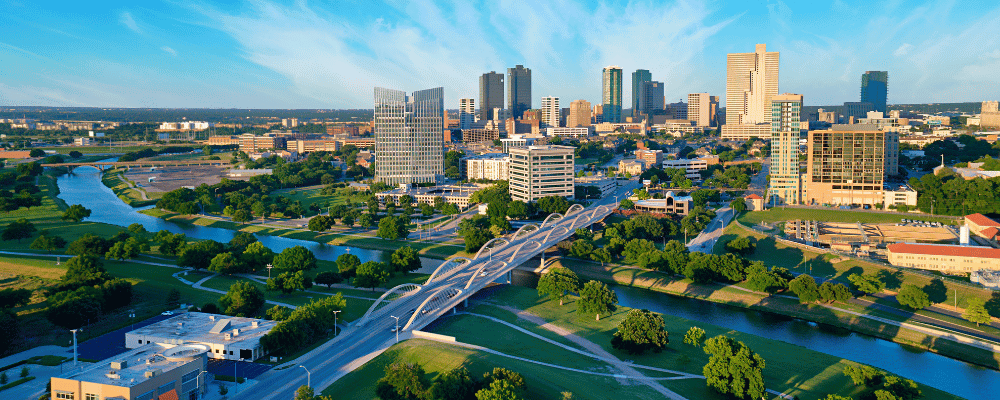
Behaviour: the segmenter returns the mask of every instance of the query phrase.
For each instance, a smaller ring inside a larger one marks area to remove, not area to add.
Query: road
[[[716,216],[702,232],[688,243],[687,247],[689,251],[694,252],[711,253],[716,243],[721,236],[724,229],[734,216],[733,210],[727,206],[716,211]]]
[[[559,240],[572,234],[573,229],[597,221],[591,218],[600,206],[613,206],[615,195],[623,195],[640,185],[635,181],[627,181],[616,193],[598,201],[583,211],[578,211],[533,232],[527,232],[492,251],[484,252],[482,257],[455,268],[444,269],[416,293],[398,299],[385,306],[378,315],[365,323],[359,319],[337,337],[295,360],[296,364],[306,367],[315,379],[314,388],[325,388],[347,373],[373,358],[396,342],[396,334],[393,330],[397,323],[403,328],[417,310],[421,310],[407,331],[401,334],[405,337],[411,330],[421,328],[454,308],[457,304],[489,283],[506,275],[508,271],[533,257]],[[234,399],[291,400],[297,388],[306,383],[306,372],[297,368],[273,369],[259,377],[260,382],[250,391],[233,396]],[[462,294],[454,294],[460,289]],[[533,241],[542,243],[533,245]]]
[[[748,186],[747,194],[754,193],[766,198],[766,194],[768,186],[767,177],[769,173],[769,159],[764,159],[761,163],[761,171],[753,176]]]

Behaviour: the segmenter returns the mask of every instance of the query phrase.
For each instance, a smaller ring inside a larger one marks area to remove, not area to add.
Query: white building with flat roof
[[[126,348],[132,349],[152,343],[175,345],[200,344],[208,347],[208,358],[254,361],[264,355],[259,339],[269,332],[277,323],[276,321],[193,312],[187,312],[171,318],[128,332],[125,339]]]
[[[580,139],[589,137],[592,130],[588,127],[550,127],[545,130],[548,137],[558,137],[575,138]]]
[[[574,195],[574,148],[567,146],[545,145],[510,149],[510,173],[509,186],[512,199],[526,202],[535,201],[543,197],[552,196],[559,196],[571,199]]]
[[[509,172],[510,158],[508,154],[504,153],[489,153],[474,156],[466,157],[461,161],[464,163],[462,171],[463,178],[470,180],[492,180],[496,181],[509,179]]]

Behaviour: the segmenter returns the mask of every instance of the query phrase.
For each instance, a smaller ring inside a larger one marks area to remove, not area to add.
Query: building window
[[[61,392],[57,391],[55,394],[55,398],[57,399],[74,400],[74,393],[70,392]]]
[[[96,394],[91,393],[87,393],[86,395],[85,393],[85,400],[100,400],[99,396]]]

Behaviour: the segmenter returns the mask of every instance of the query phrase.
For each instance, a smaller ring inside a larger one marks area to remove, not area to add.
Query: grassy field
[[[923,287],[931,283],[932,277],[878,264],[850,259],[843,259],[834,255],[804,250],[779,243],[769,236],[745,229],[737,224],[731,224],[725,228],[723,235],[717,243],[714,252],[721,255],[725,252],[724,243],[738,237],[754,237],[757,241],[757,250],[746,258],[753,261],[761,261],[768,265],[784,267],[799,273],[809,273],[815,276],[831,278],[849,285],[848,276],[855,273],[875,273],[881,275],[889,290],[897,290],[904,284],[908,283]],[[959,308],[965,308],[970,298],[977,297],[986,301],[993,295],[991,290],[959,284],[943,279],[947,288],[947,299],[944,303],[950,305],[955,304],[955,297],[957,292]]]
[[[904,215],[870,212],[858,210],[832,210],[793,208],[774,208],[768,210],[747,212],[738,218],[740,222],[750,225],[764,223],[772,223],[793,220],[814,220],[818,221],[852,223],[856,222],[869,223],[898,223],[903,218],[915,220],[954,224],[956,220],[952,217],[935,217],[916,214],[910,215]]]
[[[144,200],[141,189],[134,187],[134,183],[126,182],[122,174],[123,169],[114,169],[105,172],[102,176],[102,183],[109,188],[124,202],[134,207],[139,207],[147,205],[155,204],[157,198],[162,197],[163,192],[147,193],[146,198],[149,200]]]
[[[321,207],[340,205],[357,205],[365,201],[367,196],[360,194],[356,194],[351,196],[341,195],[326,195],[320,194],[325,185],[312,186],[277,190],[270,193],[273,196],[280,196],[288,198],[291,202],[300,201],[304,209],[308,209],[311,204],[317,204]]]
[[[227,291],[235,283],[241,281],[247,281],[263,291],[267,300],[298,306],[305,305],[314,299],[327,295],[318,293],[300,292],[294,292],[286,295],[278,292],[267,291],[265,284],[242,278],[222,275],[211,278],[201,285],[214,289]],[[357,290],[343,289],[328,289],[320,287],[314,287],[311,291],[324,292],[331,295],[338,293],[355,296],[371,297],[371,301],[354,298],[346,298],[347,308],[338,316],[345,321],[352,321],[362,316],[373,303],[381,293]],[[265,309],[274,307],[266,304]]]
[[[614,350],[609,341],[628,309],[621,309],[597,322],[590,316],[579,316],[571,299],[564,307],[540,297],[533,289],[505,286],[491,294],[489,304],[478,305],[470,311],[504,320],[547,338],[575,348],[579,346],[553,332],[517,318],[515,314],[495,304],[525,310],[598,345],[617,357],[635,364],[681,371],[700,375],[708,356],[699,348],[681,343],[682,334],[693,325],[706,329],[708,337],[724,334],[746,343],[766,360],[764,376],[768,388],[806,399],[820,398],[832,393],[854,397],[860,392],[842,372],[844,367],[856,363],[782,342],[665,315],[666,328],[673,338],[665,351],[658,354],[632,355]],[[476,377],[493,367],[500,366],[520,372],[525,376],[529,390],[527,398],[559,398],[560,391],[570,391],[579,399],[642,398],[663,398],[650,388],[632,381],[618,381],[598,376],[560,370],[450,345],[420,340],[410,340],[396,346],[326,389],[324,393],[347,399],[374,399],[373,385],[383,374],[383,367],[395,361],[419,362],[432,378],[441,372],[464,365]],[[513,355],[568,367],[605,373],[616,372],[603,362],[576,354],[524,334],[504,325],[478,317],[460,315],[445,318],[431,330],[437,333],[454,336],[459,341],[478,345]],[[701,378],[671,381],[660,381],[663,385],[689,399],[722,399],[726,398],[709,390]],[[955,397],[929,387],[922,387],[926,399],[955,399]],[[650,372],[649,376],[666,377],[668,373]]]

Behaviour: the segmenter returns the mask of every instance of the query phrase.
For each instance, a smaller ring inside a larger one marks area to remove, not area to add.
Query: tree
[[[838,301],[843,302],[849,300],[851,296],[850,290],[843,284],[839,283],[835,284],[829,281],[827,281],[819,286],[819,299],[824,302],[830,303],[831,302]]]
[[[788,287],[788,281],[773,271],[768,271],[765,265],[760,262],[754,262],[746,269],[746,280],[748,288],[757,291],[771,293],[775,293]]]
[[[422,267],[419,256],[416,251],[409,246],[405,246],[398,249],[392,253],[390,265],[394,271],[399,272],[406,273],[418,270]]]
[[[389,240],[405,239],[409,234],[409,230],[403,216],[399,217],[388,216],[381,219],[378,224],[377,236],[384,239]]]
[[[756,244],[747,237],[740,237],[727,242],[725,246],[727,252],[733,253],[745,257],[751,255],[755,250]]]
[[[705,330],[699,327],[691,327],[686,333],[683,340],[684,343],[697,347],[700,347],[705,337]]]
[[[594,249],[593,245],[590,241],[583,239],[578,239],[573,241],[570,249],[570,253],[572,256],[584,259],[587,259],[591,253]]]
[[[230,252],[224,252],[218,254],[212,259],[208,268],[209,271],[227,275],[240,272],[242,271],[242,266],[238,259]]]
[[[233,284],[225,295],[220,298],[219,305],[225,314],[234,316],[245,317],[250,317],[255,316],[260,309],[265,303],[264,293],[254,285],[246,281],[240,281]]]
[[[371,214],[367,213],[363,213],[358,217],[357,221],[359,225],[365,228],[371,228],[374,224],[374,219]]]
[[[305,290],[312,287],[312,279],[304,273],[306,271],[285,271],[267,280],[267,290],[274,291],[279,291],[285,294],[289,294],[296,290]]]
[[[857,290],[869,294],[881,293],[885,287],[885,283],[875,274],[851,274],[848,278],[855,290]]]
[[[21,239],[32,237],[32,233],[36,231],[36,229],[32,223],[22,218],[10,223],[0,236],[0,239],[5,241],[12,240],[17,240],[19,243]]]
[[[239,257],[245,271],[260,271],[273,262],[275,256],[273,251],[258,240],[246,246],[240,257]]]
[[[19,327],[16,314],[12,310],[6,309],[2,309],[0,312],[0,351],[7,351],[19,336]]]
[[[373,290],[387,281],[390,276],[387,265],[384,263],[372,261],[369,261],[362,264],[357,268],[356,275],[353,280],[354,287],[359,287],[370,288]]]
[[[317,215],[309,220],[308,224],[308,228],[312,231],[321,232],[325,231],[331,228],[333,224],[332,220],[329,216],[321,215]]]
[[[184,247],[180,254],[177,261],[179,266],[193,268],[197,270],[206,269],[210,266],[211,260],[218,254],[224,251],[224,245],[213,240],[204,240]]]
[[[385,367],[385,376],[379,380],[376,386],[376,395],[383,399],[417,400],[425,398],[430,384],[423,369],[419,364],[413,363],[409,363],[397,362]]]
[[[729,207],[734,210],[735,214],[740,214],[746,211],[747,207],[744,198],[736,198],[729,203]]]
[[[720,393],[729,395],[738,399],[758,399],[765,396],[765,387],[761,371],[765,368],[764,360],[742,343],[726,336],[721,335],[707,340],[704,347],[705,353],[710,355],[709,362],[703,367],[703,374],[706,378],[707,385]]]
[[[352,254],[341,254],[336,260],[336,264],[341,275],[345,278],[349,278],[353,277],[356,273],[357,267],[361,265],[360,259],[356,256]]]
[[[469,373],[467,369],[463,367],[459,367],[448,371],[441,374],[436,377],[433,384],[430,388],[428,393],[430,399],[439,400],[465,400],[474,396],[477,383]]]
[[[968,301],[968,305],[965,311],[962,315],[963,318],[969,321],[977,324],[977,327],[984,323],[989,324],[992,320],[984,305],[983,299],[975,298],[970,298]]]
[[[523,399],[521,391],[508,381],[504,380],[490,382],[489,386],[475,393],[476,400],[519,400]]]
[[[619,204],[619,208],[624,209],[630,209],[634,208],[634,202],[627,198],[622,200]]]
[[[928,307],[930,304],[929,296],[918,286],[910,284],[904,284],[897,294],[896,299],[900,304],[915,310],[919,310]]]
[[[67,154],[72,158],[78,158],[82,157],[83,154],[81,152],[74,150],[72,151],[71,151]]]
[[[317,264],[317,260],[312,252],[303,246],[294,246],[285,249],[279,254],[274,257],[273,262],[273,267],[280,270],[293,271],[311,270],[316,268]]]
[[[109,241],[95,235],[87,233],[70,244],[67,249],[67,253],[75,255],[81,255],[104,256],[112,245]]]
[[[140,250],[138,244],[130,240],[124,241],[120,241],[114,244],[105,254],[105,258],[108,259],[125,260],[134,258],[139,255]]]
[[[617,309],[618,300],[615,292],[609,289],[604,283],[596,281],[588,281],[583,287],[580,292],[580,298],[577,303],[580,314],[588,314],[592,313],[596,315],[595,319],[600,320],[601,314],[609,314],[613,312]]]
[[[176,307],[179,305],[181,294],[179,290],[173,287],[168,293],[166,298],[166,302],[168,306],[172,307]]]
[[[91,286],[100,284],[111,278],[110,277],[97,257],[89,255],[75,256],[66,262],[67,271],[61,279],[61,284],[72,289],[79,286]]]
[[[154,238],[159,244],[158,250],[161,254],[168,255],[177,255],[181,253],[187,242],[186,234],[172,234],[164,230],[165,231],[159,231]]]
[[[551,269],[540,277],[537,288],[539,295],[547,295],[553,299],[558,299],[562,306],[567,292],[576,292],[580,290],[580,280],[577,274],[566,268],[560,267]]]
[[[40,149],[32,149],[29,153],[29,157],[34,157],[32,158],[38,157],[42,157],[46,154],[44,150]]]
[[[645,310],[631,309],[625,318],[618,326],[617,330],[612,339],[611,344],[615,349],[624,350],[634,355],[643,353],[649,350],[659,354],[669,342],[668,332],[664,329],[665,323],[662,317],[658,314]]]
[[[590,257],[592,261],[600,262],[603,268],[605,263],[608,263],[612,261],[612,256],[610,252],[607,248],[601,248],[597,249],[590,253]]]
[[[465,229],[462,233],[465,245],[465,251],[468,253],[473,253],[477,251],[486,243],[493,238],[491,234],[488,230],[481,228],[471,228],[469,229]]]
[[[0,309],[6,309],[23,306],[27,305],[30,301],[32,295],[32,291],[27,289],[2,289],[0,292]]]
[[[91,286],[84,286],[73,290],[60,291],[48,297],[47,302],[46,317],[54,324],[67,329],[75,329],[79,328],[88,322],[97,318],[101,314],[103,296],[100,290]]]
[[[30,248],[40,250],[44,250],[48,253],[65,247],[67,243],[66,240],[58,236],[50,236],[43,233],[31,243]]]
[[[244,209],[237,209],[232,216],[232,221],[237,222],[243,224],[252,220],[252,214],[248,210]]]
[[[343,281],[344,279],[340,273],[332,271],[324,271],[317,274],[315,278],[315,284],[326,285],[329,289],[333,284],[337,284]]]
[[[284,306],[276,305],[271,308],[267,310],[265,314],[268,319],[275,321],[282,321],[286,320],[290,317],[292,310]]]
[[[92,211],[78,204],[74,204],[69,207],[64,213],[61,218],[63,221],[79,222],[91,215]]]
[[[789,283],[789,288],[798,296],[801,303],[809,303],[814,302],[819,299],[820,295],[818,288],[814,279],[811,275],[803,274],[797,277],[790,282]]]

